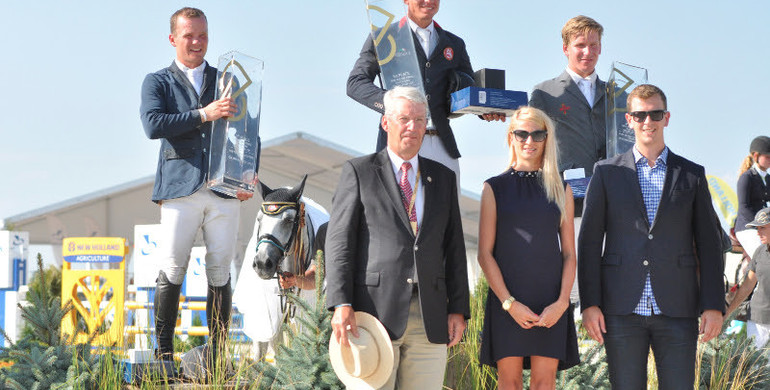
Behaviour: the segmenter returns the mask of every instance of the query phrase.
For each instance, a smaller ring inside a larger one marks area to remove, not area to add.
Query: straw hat
[[[350,347],[340,345],[332,334],[329,345],[330,360],[335,372],[341,381],[350,389],[375,389],[384,385],[392,373],[394,364],[393,347],[389,336],[383,325],[373,316],[365,312],[356,311],[355,316],[359,335],[358,339],[349,334]]]

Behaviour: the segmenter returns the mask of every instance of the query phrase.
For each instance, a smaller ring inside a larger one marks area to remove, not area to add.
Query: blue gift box
[[[467,87],[452,94],[451,113],[474,114],[479,115],[489,113],[504,113],[508,115],[512,114],[516,109],[528,103],[527,92],[475,87]]]

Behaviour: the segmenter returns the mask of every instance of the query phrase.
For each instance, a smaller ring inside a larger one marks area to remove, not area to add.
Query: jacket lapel
[[[587,106],[589,105],[585,97],[582,93],[577,85],[572,79],[568,72],[565,70],[561,75],[559,79],[563,87],[563,89],[572,95],[574,99]]]
[[[171,61],[173,62],[169,68],[172,74],[176,81],[185,86],[189,96],[190,96],[192,102],[199,102],[199,97],[194,88],[182,70],[178,68],[175,61]],[[204,87],[206,83],[204,78]]]
[[[650,225],[647,217],[647,213],[643,198],[642,196],[641,187],[639,183],[638,174],[634,158],[633,149],[631,149],[622,155],[622,165],[627,168],[625,178],[625,188],[634,189],[631,191],[634,204],[636,204],[638,210],[643,216],[649,231],[650,229]]]
[[[204,70],[203,79],[200,96],[205,96],[206,92],[209,88],[213,88],[216,84],[217,73],[217,69],[212,67],[207,64]]]
[[[399,188],[393,171],[391,162],[387,152],[387,147],[378,153],[376,160],[376,164],[374,168],[379,180],[381,187],[389,198],[399,218],[406,229],[411,233],[412,231],[408,216],[401,199],[401,193]]]
[[[594,102],[593,106],[595,107],[598,102],[605,96],[606,92],[606,83],[602,81],[597,77],[596,82],[595,95]]]
[[[671,152],[670,148],[669,150],[666,165],[666,174],[663,188],[661,193],[661,197],[652,227],[654,227],[662,210],[668,205],[668,202],[671,197],[674,186],[680,176],[682,167],[679,161],[679,157]]]
[[[424,193],[423,194],[423,207],[422,220],[419,222],[418,239],[425,226],[430,226],[430,216],[434,215],[433,208],[435,207],[436,199],[436,194],[433,182],[434,180],[432,168],[426,164],[424,158],[419,157],[420,178]]]

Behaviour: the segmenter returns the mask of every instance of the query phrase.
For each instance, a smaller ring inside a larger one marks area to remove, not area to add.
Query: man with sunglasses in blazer
[[[655,359],[660,389],[684,389],[693,387],[698,335],[704,343],[720,333],[725,305],[720,231],[713,207],[703,167],[673,153],[664,143],[664,130],[670,118],[664,93],[657,87],[647,84],[636,87],[628,96],[626,120],[635,133],[635,145],[628,152],[597,163],[588,187],[578,247],[578,277],[584,326],[591,338],[605,345],[612,389],[646,389],[648,352],[651,346]]]

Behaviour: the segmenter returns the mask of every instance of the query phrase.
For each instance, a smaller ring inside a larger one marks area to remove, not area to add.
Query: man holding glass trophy
[[[418,88],[426,95],[430,119],[419,155],[439,162],[454,171],[459,185],[459,150],[449,122],[450,93],[473,85],[473,69],[463,40],[439,26],[433,19],[439,9],[440,0],[402,0],[407,7],[407,17],[398,20],[394,19],[402,6],[400,0],[369,0],[368,7],[370,21],[374,29],[364,45],[347,81],[347,94],[356,101],[380,113],[384,113],[383,97],[386,91],[396,86],[410,86]],[[380,151],[386,146],[387,136],[380,125],[376,150]],[[379,85],[375,85],[375,80],[380,77]]]
[[[146,135],[151,139],[161,139],[159,159],[152,199],[161,206],[162,243],[159,248],[159,269],[154,300],[155,320],[158,348],[155,356],[164,362],[164,368],[170,376],[177,376],[173,363],[173,342],[180,292],[197,232],[201,229],[206,247],[206,272],[208,281],[207,318],[210,334],[211,352],[223,347],[229,325],[231,308],[230,263],[235,256],[240,213],[240,202],[252,198],[253,192],[239,190],[231,193],[207,188],[213,120],[241,115],[232,93],[218,93],[224,97],[216,99],[218,71],[204,60],[208,41],[207,18],[200,9],[185,7],[171,15],[169,40],[176,52],[176,57],[169,67],[147,75],[142,86],[140,114]],[[256,167],[249,175],[253,185],[256,181]],[[258,163],[258,150],[255,158]]]

